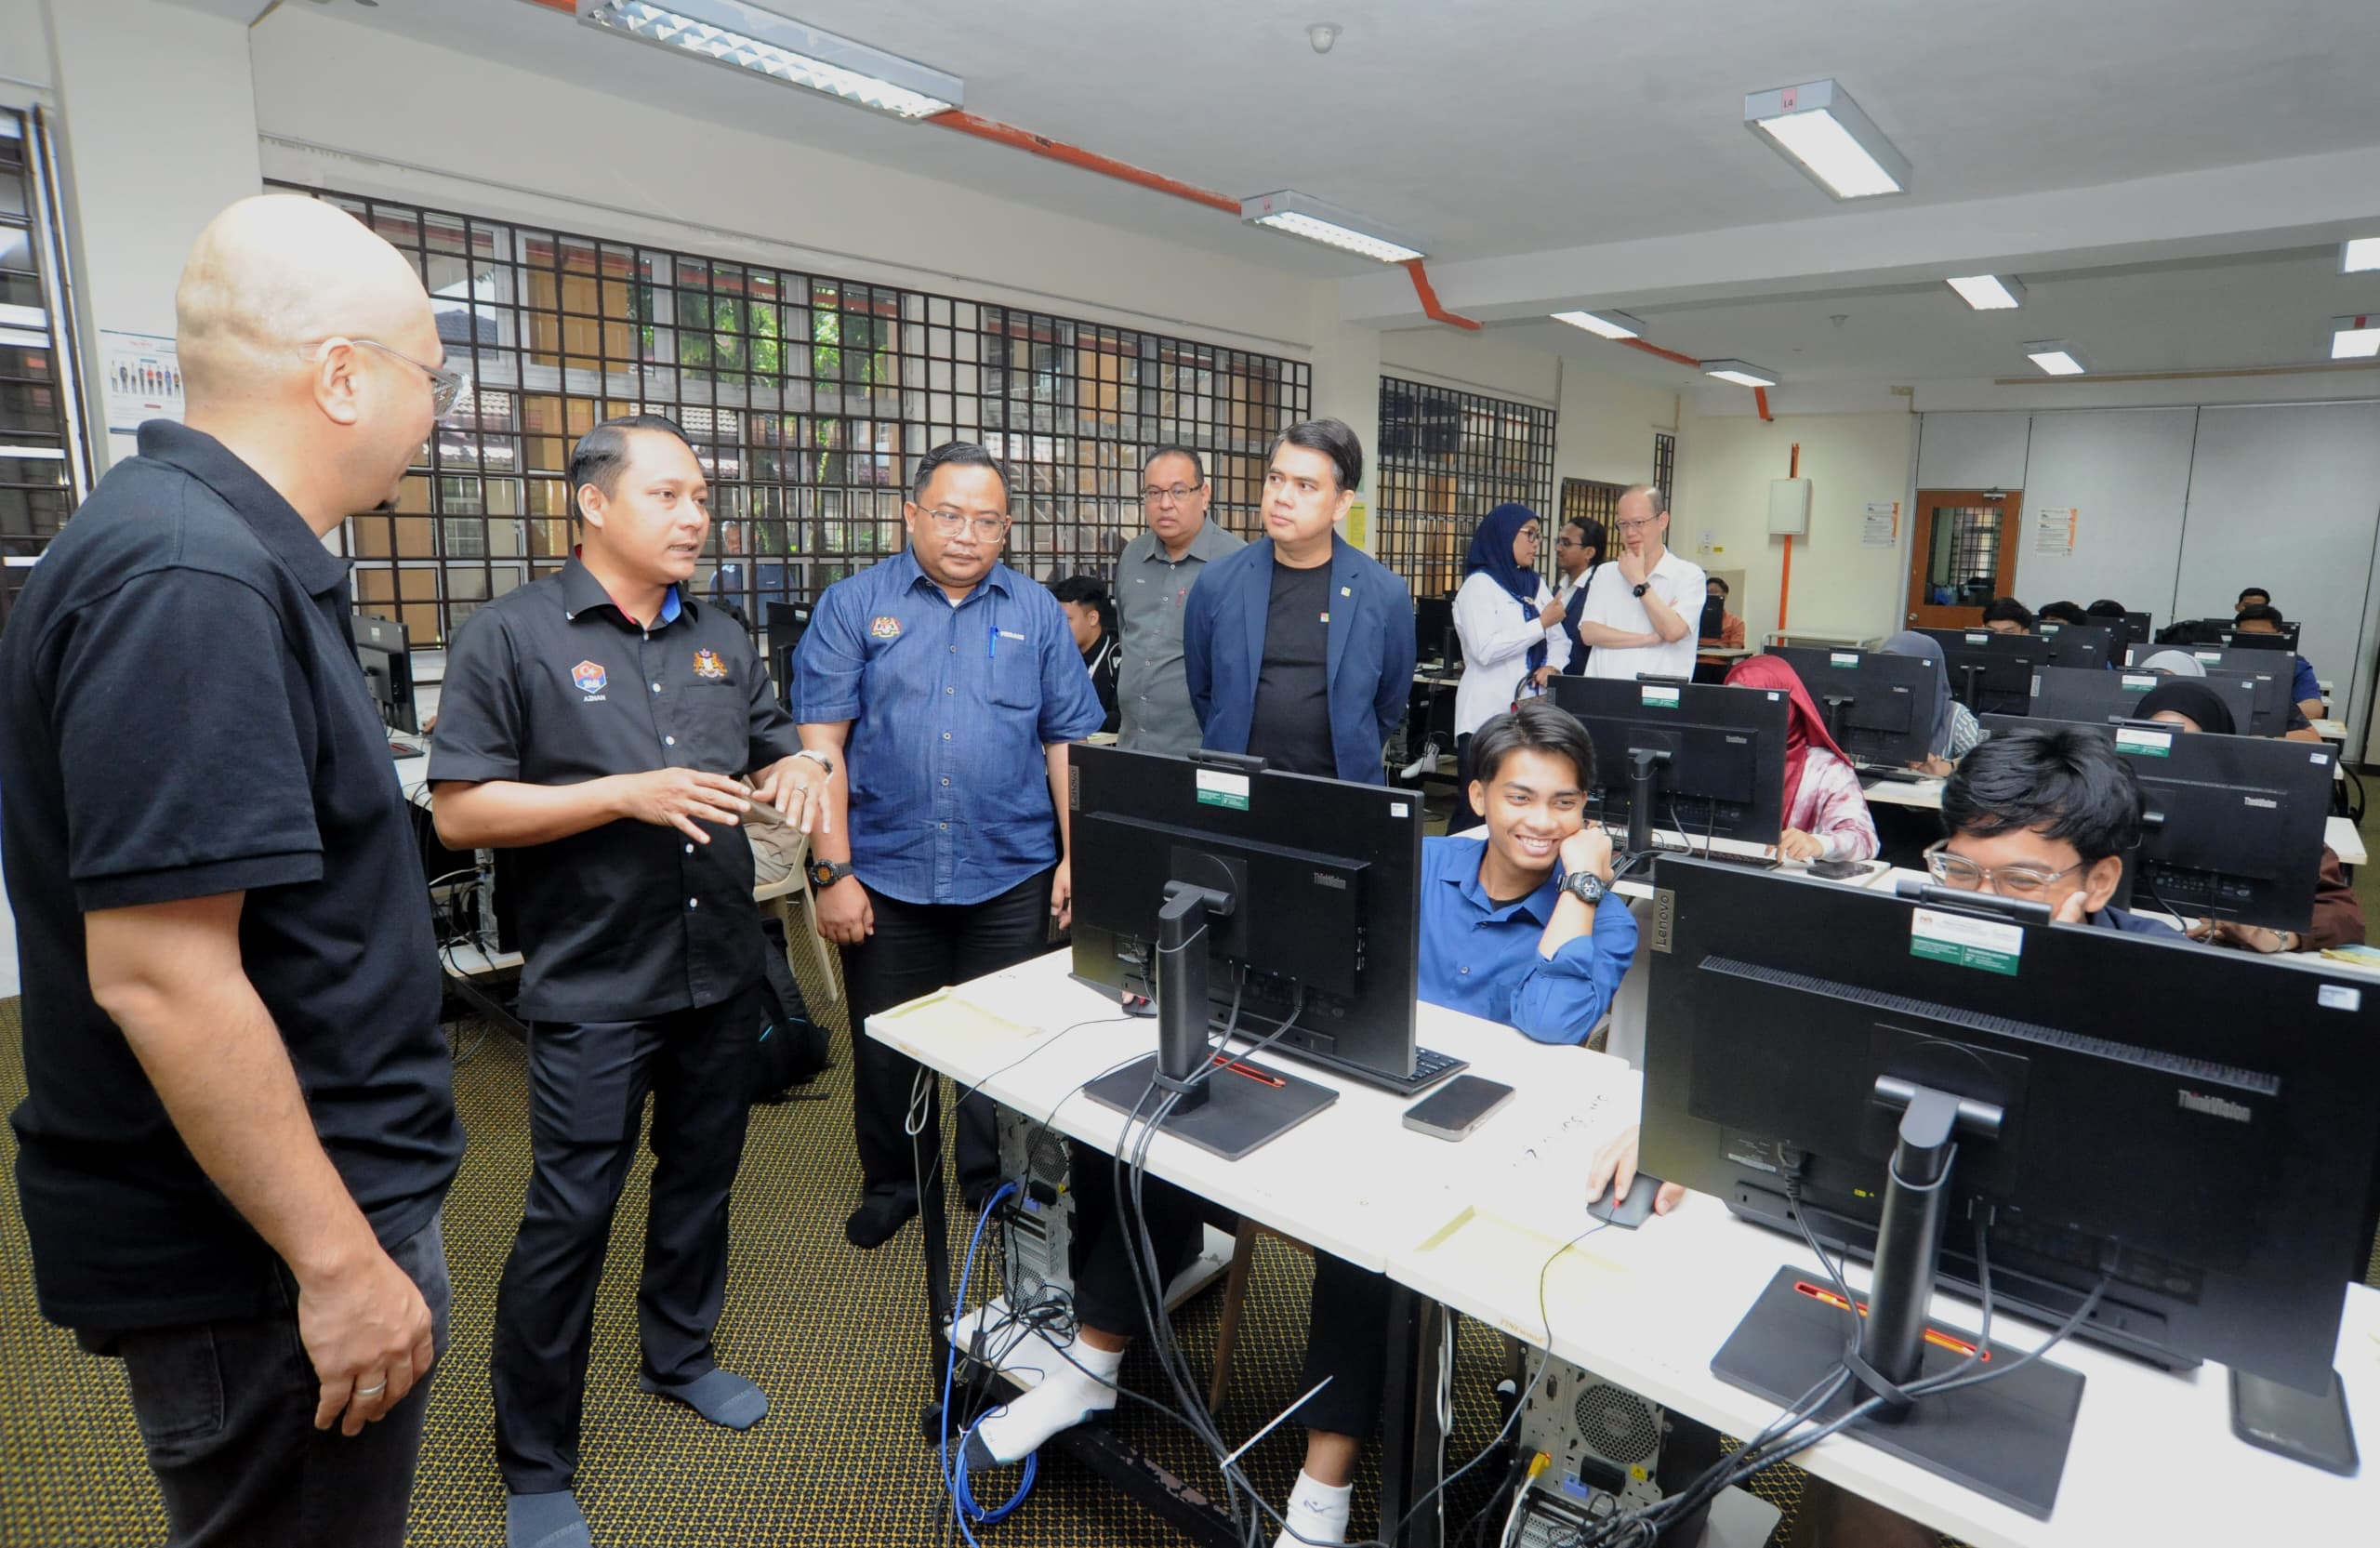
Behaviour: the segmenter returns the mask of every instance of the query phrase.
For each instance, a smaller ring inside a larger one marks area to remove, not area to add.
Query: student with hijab
[[[2207,676],[2206,668],[2188,649],[2170,648],[2153,652],[2140,663],[2138,669],[2171,678],[2203,679]],[[2319,742],[2322,739],[2298,707],[2292,704],[2282,739]]]
[[[1472,735],[1489,720],[1544,692],[1545,682],[1567,662],[1571,644],[1560,626],[1567,613],[1537,569],[1542,526],[1536,513],[1525,505],[1507,502],[1493,509],[1475,530],[1464,563],[1465,578],[1454,600],[1452,611],[1465,666],[1456,694],[1455,726],[1459,768],[1456,802],[1447,831],[1465,831],[1482,820],[1467,798],[1473,774],[1469,750]]]
[[[1897,655],[1933,659],[1935,666],[1935,710],[1933,737],[1926,759],[1910,765],[1930,774],[1947,776],[1968,751],[1983,740],[1983,734],[1974,713],[1953,697],[1946,666],[1939,643],[1915,631],[1903,631],[1884,639],[1881,650]]]
[[[1790,700],[1785,765],[1784,829],[1778,845],[1780,855],[1793,860],[1867,860],[1878,853],[1878,837],[1853,764],[1828,733],[1822,717],[1792,667],[1778,656],[1761,655],[1739,662],[1726,676],[1726,685],[1786,692]]]
[[[2320,951],[2336,946],[2363,943],[2366,929],[2360,904],[2335,853],[2326,844],[2320,856],[2312,918],[2306,931],[2277,931],[2259,926],[2200,919],[2189,921],[2184,932],[2191,937],[2269,954]],[[2204,681],[2176,676],[2143,695],[2135,717],[2175,724],[2188,733],[2236,734],[2235,720],[2219,695]]]

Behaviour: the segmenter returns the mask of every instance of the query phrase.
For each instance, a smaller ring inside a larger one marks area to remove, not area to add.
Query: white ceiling
[[[2023,338],[2075,337],[2096,370],[2163,370],[2304,363],[2324,354],[2323,318],[2360,306],[2380,311],[2380,275],[2347,280],[2276,213],[2270,240],[2229,232],[2228,258],[2135,271],[2025,274],[2033,294],[2019,312],[1978,315],[1904,264],[1865,274],[1856,216],[1864,209],[1925,210],[2010,200],[2004,254],[2056,252],[2062,231],[2027,228],[2028,196],[2047,212],[2049,192],[2380,147],[2380,7],[2368,0],[1976,0],[1951,7],[1897,0],[1375,0],[1359,7],[1338,0],[767,0],[777,9],[965,77],[967,109],[1236,197],[1289,186],[1424,236],[1448,304],[1507,318],[1545,311],[1559,280],[1499,281],[1528,255],[1567,258],[1713,232],[1748,257],[1708,296],[1651,307],[1606,297],[1647,318],[1657,342],[1690,354],[1741,356],[1810,381],[2018,375]],[[1178,201],[946,131],[890,120],[595,32],[524,0],[334,0],[324,11],[667,107],[1295,272],[1358,278],[1368,267]],[[1878,205],[1838,206],[1741,126],[1744,92],[1827,75],[1839,79],[1914,165],[1910,194]],[[1849,220],[1832,278],[1760,273],[1761,228]],[[1689,372],[1545,324],[1514,319],[1497,331],[1626,372],[1683,380]],[[1329,56],[1313,54],[1303,28],[1324,19],[1346,24]],[[2380,186],[2357,192],[2380,235]]]

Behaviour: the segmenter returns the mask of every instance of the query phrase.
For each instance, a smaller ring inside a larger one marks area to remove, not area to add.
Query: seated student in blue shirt
[[[2291,698],[2300,712],[2310,721],[2324,718],[2323,698],[2316,670],[2302,655],[2293,655],[2294,675]],[[2286,620],[2278,608],[2267,602],[2244,605],[2238,610],[2234,627],[2238,632],[2255,634],[2280,634]]]
[[[1593,783],[1593,745],[1576,719],[1542,699],[1489,720],[1474,736],[1472,800],[1486,827],[1460,836],[1424,840],[1418,989],[1422,1000],[1507,1025],[1540,1042],[1582,1044],[1602,1017],[1636,949],[1637,925],[1622,901],[1606,895],[1612,878],[1611,843],[1599,826],[1584,823],[1586,792]],[[1344,1541],[1357,1453],[1379,1420],[1391,1289],[1388,1279],[1318,1251],[1302,1392],[1330,1379],[1298,1412],[1309,1428],[1306,1459],[1285,1514],[1289,1526],[1275,1546]],[[1027,1394],[985,1419],[968,1442],[969,1467],[1017,1462],[1052,1436],[1116,1405],[1115,1374],[1139,1317],[1130,1263],[1113,1247],[1119,1231],[1110,1208],[1096,1208],[1078,1198],[1076,1297],[1079,1336],[1069,1359]],[[1151,1179],[1144,1198],[1150,1237],[1161,1263],[1176,1263],[1198,1216],[1160,1198]],[[1093,1157],[1075,1175],[1104,1171],[1104,1159]]]

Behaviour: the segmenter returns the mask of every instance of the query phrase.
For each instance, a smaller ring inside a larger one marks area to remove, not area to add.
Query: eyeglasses
[[[943,536],[955,536],[970,529],[975,536],[985,541],[997,540],[1003,536],[1010,526],[1010,517],[980,515],[970,518],[960,511],[936,508],[926,512],[934,529]]]
[[[1566,536],[1556,539],[1555,546],[1558,549],[1572,549],[1592,547],[1573,537]]]
[[[1152,507],[1183,503],[1190,496],[1202,490],[1205,486],[1202,483],[1197,485],[1185,486],[1178,485],[1167,488],[1146,487],[1142,492],[1144,502]]]
[[[1930,873],[1938,881],[1960,890],[1980,891],[1988,888],[2006,897],[2034,896],[2061,880],[2085,867],[2083,862],[2050,873],[2027,866],[1986,867],[1946,851],[1947,840],[1938,841],[1923,853]]]
[[[1652,524],[1660,518],[1656,517],[1633,521],[1618,521],[1614,523],[1615,529],[1622,533],[1631,533],[1639,531]]]
[[[1519,530],[1515,536],[1520,540],[1534,544],[1541,541],[1541,536],[1537,529],[1525,527]]]
[[[378,341],[368,338],[350,338],[351,344],[375,350],[406,364],[424,373],[430,379],[434,417],[443,420],[470,384],[469,373],[427,364]]]

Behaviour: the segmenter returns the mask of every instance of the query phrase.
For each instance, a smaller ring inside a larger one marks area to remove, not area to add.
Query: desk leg
[[[1394,1287],[1388,1339],[1379,1510],[1383,1535],[1421,1496],[1436,1486],[1441,1473],[1444,1437],[1438,1407],[1447,1310],[1399,1283]],[[1435,1504],[1416,1515],[1395,1548],[1441,1548],[1439,1514]]]
[[[942,1146],[942,1125],[936,1120],[910,1138],[915,1175],[925,1181],[919,1200],[928,1332],[926,1367],[930,1397],[923,1418],[925,1435],[932,1439],[940,1433],[940,1386],[945,1360],[945,1329],[953,1313],[949,1253],[950,1237],[945,1202],[947,1191],[938,1164]],[[938,1118],[942,1106],[941,1076],[932,1075],[936,1089],[933,1108]]]

